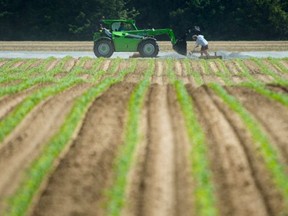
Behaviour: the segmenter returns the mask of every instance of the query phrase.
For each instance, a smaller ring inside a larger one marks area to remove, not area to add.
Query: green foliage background
[[[224,0],[132,0],[63,0],[59,1],[55,0],[0,0],[0,40],[91,40],[93,32],[96,31],[99,21],[103,16],[107,18],[135,18],[139,27],[144,28],[173,28],[178,36],[185,33],[186,30],[196,25],[200,26],[203,33],[208,40],[288,40],[288,0],[240,0],[236,1]]]

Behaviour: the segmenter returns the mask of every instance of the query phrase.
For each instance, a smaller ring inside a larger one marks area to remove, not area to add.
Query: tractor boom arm
[[[173,49],[178,53],[182,55],[187,55],[187,45],[186,38],[179,39],[177,40],[174,33],[172,29],[155,29],[157,30],[151,29],[147,29],[149,30],[128,31],[127,32],[127,33],[139,35],[146,37],[153,36],[162,35],[167,34],[169,37],[171,41]]]

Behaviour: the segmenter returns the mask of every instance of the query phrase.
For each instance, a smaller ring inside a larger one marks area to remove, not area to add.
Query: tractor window
[[[116,22],[111,25],[112,31],[124,31],[135,30],[134,26],[130,23],[126,23],[122,22],[123,23],[119,22]]]
[[[122,23],[118,22],[114,22],[111,27],[112,29],[112,31],[119,31],[120,25]]]

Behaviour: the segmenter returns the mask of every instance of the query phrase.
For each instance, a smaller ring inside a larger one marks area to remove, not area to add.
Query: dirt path
[[[194,99],[201,116],[203,126],[206,131],[209,148],[210,160],[213,161],[212,168],[221,215],[242,215],[269,215],[266,205],[254,179],[253,172],[251,166],[241,142],[237,134],[224,114],[218,108],[210,97],[205,88],[200,88],[196,91],[191,91],[191,87],[188,87],[189,91],[192,95]]]
[[[265,166],[263,159],[259,154],[255,144],[254,144],[250,133],[240,118],[239,115],[232,111],[223,103],[221,99],[214,94],[209,88],[207,92],[217,108],[228,123],[238,141],[239,149],[242,148],[242,157],[234,157],[229,156],[234,149],[228,146],[225,148],[226,154],[220,157],[221,161],[231,157],[231,158],[230,167],[231,168],[218,177],[222,178],[235,172],[237,179],[233,180],[231,185],[233,190],[238,190],[239,196],[234,199],[227,200],[227,203],[223,203],[225,207],[232,208],[228,203],[232,201],[237,205],[242,204],[237,208],[243,208],[239,211],[254,211],[256,214],[243,214],[246,215],[264,215],[259,213],[262,211],[266,214],[271,215],[281,215],[281,211],[283,210],[283,204],[281,195],[272,182],[272,179]],[[214,127],[221,131],[218,133],[226,133],[227,130],[224,130],[214,121]],[[250,196],[259,196],[259,199],[250,200],[250,197],[246,197],[250,189]],[[234,135],[230,134],[229,137],[223,138],[219,143],[221,144]],[[221,190],[225,191],[227,186],[222,185],[220,179],[218,185],[223,186]],[[247,166],[234,166],[241,162],[247,164]],[[236,188],[232,187],[237,183],[241,184]],[[253,179],[246,179],[247,175],[250,175]],[[255,208],[256,201],[258,201],[258,208]],[[212,136],[212,144],[216,143]],[[228,193],[230,193],[231,189],[228,189]],[[220,174],[216,168],[217,174]],[[233,212],[234,207],[230,210]],[[246,95],[247,99],[250,95]],[[247,203],[248,199],[251,203]]]
[[[32,215],[36,216],[45,215],[49,216],[54,215],[56,211],[58,216],[65,215],[83,215],[87,216],[104,215],[103,203],[104,199],[104,192],[111,182],[113,178],[113,160],[117,151],[117,147],[122,143],[123,128],[125,119],[125,112],[130,94],[134,88],[134,85],[120,84],[112,87],[96,100],[86,115],[84,123],[78,136],[65,157],[61,162],[49,180],[48,185],[41,197]]]
[[[148,154],[146,158],[146,167],[144,180],[145,188],[143,192],[142,205],[140,215],[159,216],[164,216],[175,215],[175,170],[174,139],[171,121],[169,113],[167,98],[167,88],[158,86],[156,86],[151,88],[149,97],[148,118],[148,140],[149,144],[148,149]]]
[[[148,96],[145,111],[145,115],[142,119],[142,124],[147,125],[142,133],[146,133],[146,138],[142,141],[138,147],[136,158],[137,162],[131,173],[128,194],[126,199],[128,204],[122,213],[123,216],[132,216],[136,215],[143,216],[179,215],[184,216],[192,215],[192,187],[190,170],[190,166],[188,158],[190,144],[189,144],[182,115],[178,104],[174,90],[169,86],[155,84],[151,86]]]
[[[20,181],[25,169],[33,160],[41,150],[43,146],[60,127],[66,115],[72,107],[73,101],[76,97],[81,95],[90,86],[82,84],[71,88],[56,96],[44,101],[31,111],[12,133],[4,141],[0,146],[0,167],[1,171],[0,178],[0,209],[4,210],[4,199],[13,193]]]

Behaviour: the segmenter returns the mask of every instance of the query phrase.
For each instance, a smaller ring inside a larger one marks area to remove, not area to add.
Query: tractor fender
[[[102,39],[107,39],[112,41],[113,40],[109,37],[99,37],[101,38],[96,38],[98,39],[94,40],[94,42],[98,41]]]

